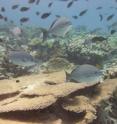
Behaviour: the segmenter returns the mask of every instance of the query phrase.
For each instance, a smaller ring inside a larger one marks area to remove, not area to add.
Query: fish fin
[[[69,80],[70,74],[66,71],[65,70],[66,78],[66,82],[70,81]]]
[[[46,29],[42,28],[41,29],[41,30],[43,34],[43,41],[46,41],[48,36],[48,31]]]

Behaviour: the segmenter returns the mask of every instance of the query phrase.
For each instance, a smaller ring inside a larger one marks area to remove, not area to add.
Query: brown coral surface
[[[93,123],[97,118],[97,112],[98,114],[97,107],[101,107],[101,102],[107,100],[112,96],[113,92],[117,86],[117,79],[105,80],[105,82],[101,84],[90,85],[85,83],[80,84],[82,83],[65,82],[65,75],[64,71],[59,71],[61,72],[56,72],[48,74],[42,74],[27,76],[5,80],[1,80],[0,83],[0,124],[8,124],[6,123],[13,124],[86,124]]]

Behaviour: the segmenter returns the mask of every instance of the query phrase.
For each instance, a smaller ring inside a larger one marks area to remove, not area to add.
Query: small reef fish
[[[1,12],[5,12],[7,10],[3,7],[1,7]]]
[[[58,18],[62,16],[59,15],[54,15]]]
[[[61,18],[57,18],[56,21],[55,19],[49,28],[47,32],[47,35],[51,35],[57,37],[63,37],[69,32],[72,27],[72,23],[70,22],[68,18],[64,17],[59,17]]]
[[[1,13],[0,15],[0,19],[3,19],[4,17]]]
[[[115,31],[117,30],[111,30],[110,33],[111,35],[117,32]]]
[[[107,17],[107,21],[109,21],[116,15],[112,14]]]
[[[68,0],[58,0],[61,1],[70,1]]]
[[[26,67],[33,66],[36,64],[33,57],[28,53],[24,51],[9,51],[7,57],[8,55],[8,59],[10,62],[11,63],[15,65]]]
[[[79,83],[97,83],[101,81],[102,81],[102,74],[101,70],[96,67],[92,65],[86,64],[82,65],[81,65],[77,67],[69,74],[66,72],[66,81],[71,81]]]
[[[4,21],[7,22],[8,20],[8,18],[6,17],[4,17]]]
[[[107,38],[100,36],[96,36],[91,39],[93,41],[91,42],[95,42],[107,40]]]
[[[12,20],[9,21],[11,22],[9,23],[14,24],[14,21]]]
[[[75,16],[71,16],[73,17],[71,18],[78,19],[78,16],[74,15]]]
[[[27,22],[29,19],[28,17],[22,17],[20,20],[21,23]]]
[[[14,5],[10,8],[14,10],[18,8],[20,6],[17,4],[15,5]]]
[[[114,22],[110,25],[108,27],[109,30],[114,28],[117,27],[117,21]]]
[[[100,17],[100,21],[104,20],[103,19],[103,15],[101,14],[98,16]]]
[[[40,0],[37,0],[36,3],[37,6],[40,2]]]
[[[22,12],[28,11],[30,8],[28,7],[21,7],[20,10]]]
[[[89,10],[87,9],[84,10],[79,13],[79,16],[82,16]]]
[[[37,16],[40,15],[40,12],[37,11],[36,14]]]
[[[51,15],[51,12],[46,12],[48,13],[43,13],[41,16],[42,19],[45,19]]]
[[[53,2],[50,2],[48,5],[48,7],[51,7],[53,4]]]
[[[104,7],[100,6],[95,9],[99,10],[103,8]]]
[[[35,0],[28,0],[28,4],[29,3],[31,4],[35,2]]]
[[[69,8],[73,5],[74,1],[73,0],[71,1],[67,4],[67,8]]]

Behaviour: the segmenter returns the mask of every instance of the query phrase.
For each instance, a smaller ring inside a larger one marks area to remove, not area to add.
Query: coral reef
[[[116,110],[115,112],[116,104],[116,95],[117,79],[115,79],[105,80],[105,82],[100,84],[90,85],[86,83],[75,83],[71,82],[65,83],[65,72],[63,71],[59,71],[61,72],[56,72],[48,74],[41,74],[37,75],[25,76],[8,80],[1,80],[0,87],[1,87],[0,98],[0,123],[9,123],[7,122],[18,124],[29,123],[33,124],[37,123],[44,124],[96,124],[98,121],[101,124],[102,121],[99,115],[103,114],[103,118],[105,122],[108,118],[112,116],[112,117],[116,118]],[[104,110],[108,110],[109,106],[110,107],[112,111],[109,111],[106,115]],[[22,117],[23,115],[25,118],[24,120]],[[29,118],[30,115],[30,120]]]
[[[78,64],[82,63],[86,62],[84,63],[97,64],[102,62],[102,61],[111,49],[111,48],[107,41],[102,41],[94,42],[92,43],[90,39],[96,35],[92,36],[94,35],[87,35],[87,37],[85,35],[85,37],[77,36],[79,37],[73,38],[72,42],[71,42],[66,46],[67,52],[66,50],[69,59],[73,61],[73,60]],[[86,39],[84,38],[86,37]]]
[[[108,42],[110,46],[114,49],[117,49],[117,33],[113,34],[113,35],[109,37]]]
[[[46,61],[54,57],[60,57],[65,55],[65,52],[63,44],[57,40],[53,39],[48,39],[47,42],[43,42],[41,39],[37,38],[33,38],[29,43],[28,48],[29,46],[29,50],[32,54],[33,52],[35,57],[40,59],[44,61]]]
[[[41,69],[42,71],[46,73],[49,72],[53,72],[63,70],[69,70],[73,68],[74,66],[74,64],[70,63],[67,59],[58,57],[54,57],[56,58],[53,58],[46,62],[42,64]]]
[[[41,35],[41,29],[30,27],[32,28],[27,27],[23,29],[25,33],[21,39],[11,36],[7,31],[7,26],[6,30],[0,32],[0,90],[0,124],[7,124],[5,123],[13,124],[116,124],[117,122],[117,71],[117,64],[116,35],[111,36],[103,41],[99,41],[93,42],[89,40],[98,35],[96,35],[83,33],[74,31],[67,35],[65,39],[60,38],[60,39],[55,38],[55,39],[48,38],[46,42],[42,42]],[[103,83],[92,84],[82,83],[66,82],[66,78],[65,71],[61,70],[72,70],[77,65],[84,64],[84,63],[96,65],[97,64],[101,65],[103,72],[104,70],[105,79]],[[40,69],[40,73],[26,76],[19,77],[20,73],[22,75],[28,74],[26,70],[20,67],[15,66],[7,62],[6,53],[8,48],[13,49],[18,49],[27,51],[33,56],[37,59],[37,61],[41,60],[43,64]],[[7,43],[7,47],[5,46],[4,42]],[[16,78],[11,78],[11,77],[19,76]]]
[[[11,90],[11,93],[9,90],[10,87],[9,87],[5,89],[4,87],[6,86],[2,85],[0,86],[3,88],[4,88],[4,93],[2,90],[1,92],[1,96],[5,94],[8,95],[8,99],[6,95],[5,99],[0,102],[1,107],[0,108],[0,112],[4,112],[20,110],[24,111],[27,110],[41,109],[46,107],[54,103],[55,103],[58,98],[64,97],[80,89],[82,89],[90,86],[86,85],[79,85],[75,83],[63,83],[56,85],[49,85],[48,82],[47,80],[45,83],[39,83],[31,84],[33,83],[24,86],[24,84],[23,83],[23,88],[21,85],[18,91],[19,82],[17,87],[16,82],[13,86],[13,82],[11,86],[11,87],[14,86]],[[10,97],[9,96],[9,95],[14,93],[17,92],[16,94]],[[27,103],[25,104],[23,103]],[[27,104],[28,103],[28,106]]]
[[[116,88],[111,97],[106,101],[102,101],[101,106],[101,108],[99,108],[98,117],[96,121],[97,121],[96,124],[116,124],[117,122],[117,88]]]

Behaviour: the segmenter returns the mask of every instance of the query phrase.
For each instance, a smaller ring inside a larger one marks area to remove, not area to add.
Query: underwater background
[[[77,27],[80,25],[83,25],[89,28],[89,29],[100,28],[106,28],[110,25],[117,20],[117,14],[116,16],[117,9],[116,0],[81,0],[83,1],[78,0],[74,1],[72,5],[69,7],[66,6],[72,1],[68,0],[64,1],[60,0],[40,0],[39,4],[37,6],[35,3],[29,4],[27,1],[27,0],[22,1],[18,0],[10,0],[12,1],[6,0],[1,0],[0,3],[1,8],[2,6],[6,8],[6,11],[4,12],[4,16],[7,16],[9,20],[13,20],[16,24],[19,24],[19,19],[24,16],[26,16],[30,18],[29,23],[28,21],[27,25],[30,24],[33,26],[33,25],[37,27],[48,27],[56,17],[56,15],[64,16],[68,17],[71,22],[72,20],[72,24]],[[23,6],[30,7],[30,10],[25,12],[22,12],[17,9],[15,10],[11,9],[12,6],[17,4]],[[41,16],[36,16],[35,12],[37,11],[41,12],[39,13],[51,12],[51,14],[48,18],[44,19],[44,20],[39,17]],[[78,19],[71,18],[73,17],[71,16],[79,15],[80,11],[87,9],[88,9],[88,11],[86,15],[78,18]],[[107,22],[106,17],[112,14],[114,14],[114,18],[110,21],[108,21]],[[100,21],[99,14],[101,14],[106,18],[102,21]],[[52,7],[48,7],[49,2],[50,3],[52,3]],[[99,7],[103,7],[99,9],[95,9]]]
[[[68,124],[117,124],[117,0],[0,0],[0,124],[4,123],[5,124],[9,123],[14,124]]]

